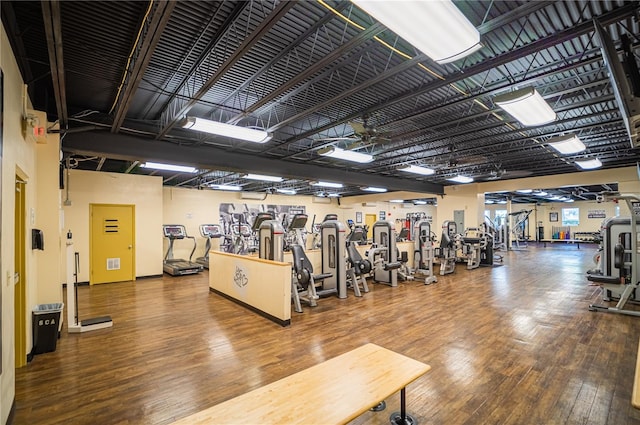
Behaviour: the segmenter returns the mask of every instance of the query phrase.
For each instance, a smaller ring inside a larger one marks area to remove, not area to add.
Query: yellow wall
[[[51,273],[56,273],[59,262],[59,233],[58,229],[59,211],[57,184],[58,179],[59,139],[57,135],[48,135],[46,144],[37,145],[33,139],[25,140],[22,134],[21,125],[23,110],[23,83],[3,26],[0,23],[0,68],[4,73],[3,99],[2,196],[2,225],[0,253],[0,289],[2,293],[2,373],[0,377],[0,422],[6,423],[15,395],[14,287],[15,187],[16,174],[26,183],[25,204],[27,213],[26,222],[26,273],[24,277],[26,288],[26,352],[31,350],[31,310],[36,304],[62,302],[62,291],[58,279],[50,279]],[[31,228],[42,228],[45,238],[45,251],[31,251]]]
[[[324,198],[323,202],[331,199],[329,203],[319,203],[317,198],[309,196],[292,196],[271,194],[263,196],[262,200],[242,199],[240,193],[222,191],[189,189],[185,188],[165,187],[163,191],[163,204],[164,224],[181,224],[185,226],[188,234],[196,237],[197,247],[192,259],[203,256],[205,240],[199,234],[199,224],[219,223],[219,209],[220,203],[230,203],[252,205],[297,205],[304,206],[309,217],[306,230],[310,230],[314,215],[316,224],[321,222],[326,214],[333,213],[338,214],[338,219],[344,223],[350,219],[355,221],[357,211],[366,214],[374,214],[379,215],[379,211],[384,211],[388,221],[405,218],[407,213],[418,212],[424,212],[435,217],[435,206],[412,206],[408,207],[383,201],[379,202],[368,202],[372,205],[363,206],[363,202],[351,203],[348,199],[341,199],[339,206],[337,199]],[[174,258],[188,258],[194,244],[190,241],[175,241],[174,246]],[[166,238],[163,244],[163,256],[169,246]],[[307,238],[308,244],[311,238]]]
[[[72,205],[63,205],[63,233],[72,230],[75,251],[79,253],[80,262],[78,282],[89,282],[89,203],[115,204],[135,204],[135,221],[136,277],[162,275],[162,236],[161,232],[162,218],[162,178],[158,176],[150,176],[77,170],[72,169],[65,189],[62,195],[65,201],[69,199]],[[60,282],[66,281],[66,264],[63,258],[61,267]]]

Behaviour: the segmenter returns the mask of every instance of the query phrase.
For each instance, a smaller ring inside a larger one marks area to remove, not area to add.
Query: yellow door
[[[377,215],[375,214],[366,214],[365,217],[365,225],[366,225],[368,229],[366,237],[369,242],[372,239],[373,235],[372,231],[373,227],[373,226],[377,220]]]
[[[90,229],[90,284],[135,280],[135,248],[134,233],[135,222],[134,218],[135,210],[135,205],[124,205],[90,204],[90,211],[91,220]]]

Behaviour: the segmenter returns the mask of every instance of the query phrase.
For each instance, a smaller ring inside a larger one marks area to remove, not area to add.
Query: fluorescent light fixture
[[[418,200],[417,200],[413,202],[415,206],[416,205],[426,205],[427,203],[426,201]]]
[[[361,187],[360,189],[364,191],[380,193],[388,192],[386,188],[378,187]]]
[[[279,193],[289,195],[296,195],[297,193],[298,192],[294,189],[282,188],[276,188],[276,192]]]
[[[145,168],[149,168],[163,170],[180,172],[191,173],[195,173],[197,170],[193,167],[176,165],[151,162],[147,162],[139,166]]]
[[[466,56],[482,47],[480,43],[480,36],[478,31],[451,1],[407,1],[351,0],[359,7],[395,33],[410,43],[438,63],[448,63]]]
[[[265,143],[272,139],[272,135],[266,131],[233,125],[204,119],[196,117],[188,117],[180,121],[179,125],[184,128],[216,135],[223,136],[255,143]]]
[[[237,191],[239,191],[242,189],[241,187],[236,185],[216,184],[211,184],[210,183],[209,188],[217,190]]]
[[[333,188],[341,188],[344,186],[340,183],[327,182],[321,181],[317,181],[319,182],[314,182],[310,184],[313,186],[317,186]]]
[[[241,176],[246,179],[273,182],[282,182],[283,178],[282,177],[274,176],[263,175],[257,174],[253,174],[249,173]]]
[[[545,124],[556,120],[556,114],[546,101],[542,97],[533,87],[527,87],[497,96],[496,95],[493,102],[511,115],[525,126],[533,126]]]
[[[485,200],[485,204],[494,204],[494,201],[492,200]]]
[[[597,158],[588,160],[580,161],[575,161],[576,164],[583,169],[593,169],[601,167],[602,165],[601,161]]]
[[[585,146],[583,142],[574,134],[568,134],[566,135],[552,138],[546,141],[552,147],[562,154],[571,154],[580,152],[585,150]]]
[[[337,193],[330,193],[326,196],[329,197],[338,197],[341,195]]]
[[[540,192],[535,192],[534,195],[539,196],[545,196],[549,193],[542,191],[538,191]]]
[[[397,168],[397,169],[401,171],[424,175],[433,175],[435,172],[435,170],[430,168],[414,165],[404,165]]]
[[[391,203],[404,203],[404,200],[395,199],[393,200],[388,201]]]
[[[498,203],[496,204],[507,204],[507,201],[505,200],[501,200],[496,202]]]
[[[448,178],[447,180],[459,183],[469,183],[474,181],[474,179],[470,177],[461,175],[456,176],[451,178]]]
[[[520,190],[516,190],[517,194],[518,193],[528,194],[533,192],[533,190],[529,189],[524,189]]]
[[[373,161],[374,157],[369,154],[358,152],[350,150],[345,150],[338,147],[333,146],[329,146],[318,150],[318,154],[322,156],[327,156],[335,158],[361,163],[367,163]]]

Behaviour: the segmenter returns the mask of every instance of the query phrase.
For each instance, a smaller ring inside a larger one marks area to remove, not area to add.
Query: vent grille
[[[104,219],[103,223],[103,227],[104,233],[118,233],[119,231],[119,220],[117,219]]]
[[[120,258],[107,258],[107,270],[120,270]]]

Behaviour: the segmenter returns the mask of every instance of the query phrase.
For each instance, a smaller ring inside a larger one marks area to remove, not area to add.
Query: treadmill
[[[179,276],[200,273],[203,269],[203,265],[190,261],[196,249],[196,244],[195,237],[187,235],[185,226],[181,225],[163,225],[163,236],[169,239],[169,246],[163,262],[163,271],[173,276]],[[189,260],[179,259],[173,258],[173,246],[175,240],[181,240],[183,239],[192,239],[194,245],[190,255]]]
[[[206,240],[204,256],[196,258],[196,263],[201,264],[204,268],[209,269],[209,252],[211,249],[211,239],[218,239],[223,236],[222,229],[220,225],[216,224],[201,224],[199,230],[200,228],[200,233]]]

